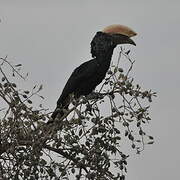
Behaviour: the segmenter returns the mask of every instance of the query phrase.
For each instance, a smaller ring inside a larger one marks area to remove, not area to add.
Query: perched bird
[[[51,117],[52,117],[53,121],[57,116],[59,114],[58,118],[59,117],[63,117],[64,113],[63,109],[68,109],[68,107],[70,103],[70,95],[73,94],[75,98],[79,98],[81,95],[85,95],[85,96],[89,94],[94,90],[96,86],[100,84],[105,77],[107,71],[108,71],[110,64],[113,51],[116,46],[120,44],[129,44],[136,45],[135,43],[130,37],[134,36],[137,34],[133,30],[126,26],[120,25],[112,25],[107,27],[103,30],[96,33],[96,34],[91,42],[91,52],[93,59],[90,60],[82,64],[74,70],[67,82],[57,102],[57,106]]]

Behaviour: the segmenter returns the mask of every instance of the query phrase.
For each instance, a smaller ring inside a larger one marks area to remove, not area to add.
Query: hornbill
[[[120,25],[112,25],[108,26],[103,30],[96,33],[92,41],[91,42],[91,49],[92,59],[86,62],[85,62],[75,69],[68,80],[57,102],[57,106],[55,110],[51,115],[52,119],[47,123],[54,122],[51,120],[54,120],[57,116],[59,114],[58,118],[59,117],[63,117],[64,113],[63,109],[68,109],[68,107],[70,103],[70,97],[72,93],[76,99],[83,95],[85,96],[89,94],[94,90],[96,86],[100,84],[105,77],[107,71],[108,71],[110,64],[113,51],[116,46],[120,44],[129,44],[136,45],[135,43],[130,37],[134,36],[137,34],[133,30],[126,26]]]

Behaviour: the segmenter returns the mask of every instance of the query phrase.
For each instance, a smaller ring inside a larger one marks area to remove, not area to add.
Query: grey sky
[[[16,0],[12,1],[8,0],[4,1],[0,0],[0,18],[2,22],[0,24],[0,56],[8,55],[11,60],[24,65],[24,70],[30,72],[29,85],[36,83],[44,85],[43,95],[46,97],[45,103],[53,109],[57,100],[66,81],[73,69],[86,60],[90,59],[90,42],[96,31],[100,30],[106,26],[115,23],[127,25],[133,28],[139,34],[134,39],[137,44],[137,47],[130,47],[132,51],[132,55],[136,62],[133,73],[138,83],[142,84],[144,88],[151,88],[158,92],[158,97],[153,101],[151,111],[153,120],[150,125],[148,131],[155,136],[156,142],[153,146],[149,146],[140,156],[136,155],[130,157],[127,180],[148,180],[157,179],[159,180],[180,179],[179,171],[180,161],[180,154],[179,132],[180,121],[178,111],[179,111],[180,91],[179,71],[180,65],[180,40],[179,36],[180,28],[180,0],[153,0],[149,1],[141,0],[114,0],[110,1],[100,0],[78,0],[74,1],[66,0],[38,0],[24,1]]]

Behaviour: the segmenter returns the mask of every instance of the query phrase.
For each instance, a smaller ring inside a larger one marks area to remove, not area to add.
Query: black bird
[[[107,27],[102,31],[97,32],[91,43],[91,52],[93,59],[90,60],[82,64],[74,70],[67,82],[57,102],[57,106],[51,117],[54,120],[57,116],[59,113],[58,117],[62,117],[64,114],[63,109],[68,109],[68,107],[70,103],[70,95],[73,94],[75,98],[79,98],[81,95],[85,95],[85,96],[89,94],[94,90],[96,86],[100,84],[105,77],[107,71],[108,71],[110,64],[114,48],[119,44],[129,44],[136,45],[132,39],[129,38],[136,35],[136,34],[133,30],[126,26],[120,25],[112,25]],[[49,121],[48,123],[53,122],[53,121]]]

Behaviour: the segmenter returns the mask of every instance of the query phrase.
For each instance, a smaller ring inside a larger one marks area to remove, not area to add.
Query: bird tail
[[[53,120],[58,116],[60,119],[64,114],[64,113],[62,109],[60,109],[57,107],[52,114],[51,117]]]
[[[49,124],[53,123],[56,117],[60,118],[59,119],[64,116],[65,112],[64,114],[64,109],[66,109],[67,111],[68,107],[61,108],[57,107],[56,108],[53,113],[52,112],[51,119],[46,123]]]
[[[54,122],[55,118],[58,117],[58,119],[59,119],[64,116],[65,113],[64,110],[68,110],[68,107],[70,103],[69,95],[68,97],[61,95],[57,102],[57,106],[55,110],[54,111],[51,116],[51,120],[50,120],[46,123],[49,124],[53,122]]]

